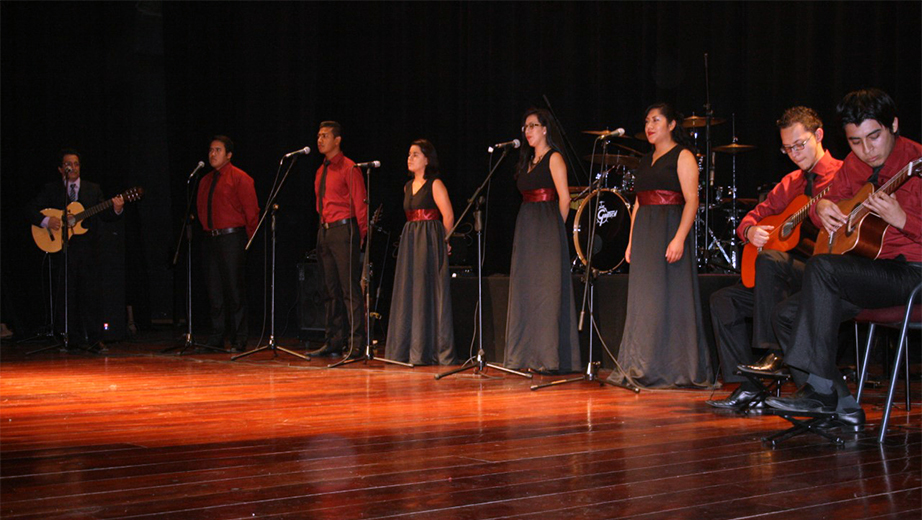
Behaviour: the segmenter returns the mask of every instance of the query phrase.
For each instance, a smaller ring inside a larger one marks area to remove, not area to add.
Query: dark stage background
[[[739,157],[739,196],[755,198],[757,188],[794,168],[779,152],[775,120],[788,105],[803,104],[816,108],[827,121],[826,145],[841,159],[849,150],[833,117],[835,104],[849,90],[877,85],[897,99],[903,135],[920,139],[920,2],[505,3],[82,2],[78,3],[2,2],[2,256],[4,319],[27,331],[43,323],[47,297],[42,295],[42,256],[31,240],[23,212],[42,184],[56,177],[57,150],[74,145],[83,150],[83,175],[112,195],[136,184],[146,188],[145,200],[128,206],[123,220],[106,228],[105,286],[107,315],[123,335],[124,303],[131,304],[142,328],[155,320],[178,322],[184,315],[185,269],[170,265],[185,206],[185,178],[205,155],[211,134],[224,133],[236,140],[234,163],[254,177],[261,201],[268,193],[281,155],[307,145],[313,149],[319,121],[334,118],[345,126],[344,151],[356,161],[381,160],[385,167],[373,173],[372,209],[383,203],[382,227],[392,234],[375,245],[375,255],[384,254],[384,242],[396,242],[404,219],[400,205],[407,147],[414,138],[427,137],[436,145],[456,213],[488,172],[486,145],[518,137],[522,111],[548,97],[579,157],[591,152],[592,139],[580,130],[624,127],[632,134],[641,130],[644,106],[661,99],[672,102],[687,115],[704,113],[705,95],[704,52],[710,56],[710,97],[716,116],[735,120],[739,142],[757,145],[759,150]],[[278,331],[296,331],[297,265],[314,246],[316,222],[311,180],[321,158],[315,153],[298,161],[278,203]],[[513,186],[511,156],[498,172],[490,193],[486,254],[487,273],[507,272],[519,196]],[[258,332],[263,315],[266,233],[262,230],[248,258],[251,325]],[[730,161],[723,155],[717,161],[716,185],[730,184]],[[194,295],[199,325],[205,322],[205,293],[196,282]],[[714,127],[714,145],[730,143],[731,124]],[[584,186],[588,165],[573,165],[569,182]],[[385,274],[383,301],[387,303],[390,273]]]

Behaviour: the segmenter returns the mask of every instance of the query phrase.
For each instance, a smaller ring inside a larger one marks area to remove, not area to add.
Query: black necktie
[[[77,187],[75,183],[71,183],[70,185],[69,196],[70,201],[73,202],[77,200]]]
[[[877,167],[872,169],[872,173],[867,182],[873,184],[876,188],[878,184],[878,179],[879,173],[883,167],[883,165]]]
[[[211,184],[208,196],[207,205],[207,223],[209,230],[214,230],[213,221],[213,198],[215,190],[219,177],[219,171],[215,169],[213,176],[212,184]]]
[[[808,197],[813,197],[814,189],[814,185],[816,174],[809,171],[805,173],[807,181],[804,192]]]
[[[323,200],[325,193],[325,187],[328,169],[330,162],[329,160],[324,160],[323,166],[318,193],[318,205],[319,207],[318,211],[320,214],[322,221],[322,216]]]

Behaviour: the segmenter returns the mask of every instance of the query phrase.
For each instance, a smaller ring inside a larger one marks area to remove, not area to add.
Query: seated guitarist
[[[82,221],[87,232],[83,234],[73,234],[68,243],[68,296],[71,340],[104,351],[106,347],[102,341],[103,326],[100,314],[100,300],[97,289],[99,284],[96,275],[98,237],[94,216]],[[77,201],[86,209],[105,201],[100,185],[81,179],[81,155],[77,150],[65,149],[60,152],[61,163],[58,169],[62,179],[48,183],[32,202],[29,218],[31,224],[56,231],[61,229],[63,220],[54,216],[44,216],[40,211],[47,208],[64,209],[65,197],[69,204]],[[64,264],[63,255],[56,253],[54,294],[57,312],[55,322],[58,334],[63,332],[63,282]],[[124,200],[120,195],[112,199],[112,210],[101,213],[99,217],[105,220],[113,220],[123,212]]]
[[[822,254],[812,257],[806,264],[801,292],[779,305],[775,312],[775,328],[785,354],[785,363],[809,373],[806,383],[791,398],[770,398],[765,402],[771,407],[792,412],[836,412],[839,425],[857,428],[864,424],[865,414],[850,393],[836,365],[837,335],[840,323],[853,317],[862,309],[904,305],[909,294],[922,279],[922,180],[912,175],[890,195],[879,191],[868,197],[865,206],[889,225],[883,235],[879,254],[876,259],[849,254]],[[846,216],[835,203],[849,204],[861,187],[868,183],[880,187],[914,160],[922,156],[922,145],[900,136],[895,104],[889,95],[878,89],[868,89],[848,93],[837,107],[851,150],[830,188],[827,198],[813,208],[811,218],[831,235],[844,224]]]
[[[712,294],[710,299],[712,322],[718,346],[724,383],[741,383],[730,396],[720,400],[710,400],[706,403],[716,408],[739,410],[748,405],[757,395],[758,389],[744,377],[736,374],[738,367],[773,372],[782,368],[781,350],[771,324],[771,313],[776,305],[799,290],[807,255],[793,250],[788,252],[766,249],[759,253],[756,260],[755,284],[751,289],[739,284],[724,288]],[[743,218],[737,230],[738,235],[756,247],[765,245],[774,226],[761,224],[766,218],[793,212],[800,208],[789,208],[797,197],[804,195],[811,198],[828,186],[842,163],[824,149],[822,121],[814,110],[803,106],[796,106],[786,110],[777,122],[782,145],[781,152],[788,156],[799,168],[785,175],[764,200]],[[757,362],[755,350],[768,350],[766,356]],[[752,318],[751,335],[746,320]]]

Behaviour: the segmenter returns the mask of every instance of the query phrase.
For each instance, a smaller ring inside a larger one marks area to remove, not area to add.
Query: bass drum
[[[609,189],[600,189],[592,192],[589,196],[582,200],[574,218],[573,239],[577,255],[584,267],[587,263],[587,254],[591,223],[590,216],[596,215],[596,234],[593,245],[592,267],[602,273],[607,274],[620,266],[624,261],[626,249],[629,242],[632,219],[630,204],[616,191]]]

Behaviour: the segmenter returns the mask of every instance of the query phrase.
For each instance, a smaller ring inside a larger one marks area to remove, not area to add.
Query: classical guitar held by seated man
[[[837,206],[847,218],[844,224],[832,234],[821,228],[817,237],[814,254],[842,254],[849,253],[875,259],[880,255],[884,235],[890,225],[863,204],[875,191],[874,184],[868,183],[862,187],[854,197],[838,202]],[[909,163],[877,190],[887,195],[891,195],[912,176],[919,176],[922,171],[922,158],[917,158]]]
[[[79,202],[75,201],[68,204],[67,209],[69,237],[86,233],[87,229],[82,226],[82,221],[94,215],[111,207],[113,203],[111,198],[86,210]],[[62,250],[62,242],[61,229],[54,230],[49,227],[44,228],[40,226],[32,225],[33,238],[37,246],[42,250],[49,253],[54,253]],[[138,200],[142,197],[144,190],[139,187],[134,187],[120,194],[126,202],[133,202]],[[45,217],[56,217],[63,221],[64,211],[59,209],[47,208],[40,211]]]
[[[755,262],[759,252],[763,249],[782,251],[789,251],[800,245],[800,249],[807,247],[805,253],[809,255],[812,250],[812,239],[816,236],[815,232],[802,240],[801,226],[806,218],[811,207],[817,203],[829,190],[828,186],[813,198],[804,195],[796,196],[780,214],[768,216],[758,223],[759,226],[773,226],[766,243],[760,247],[747,242],[744,247],[741,259],[741,276],[743,285],[748,288],[752,288],[755,284]]]

